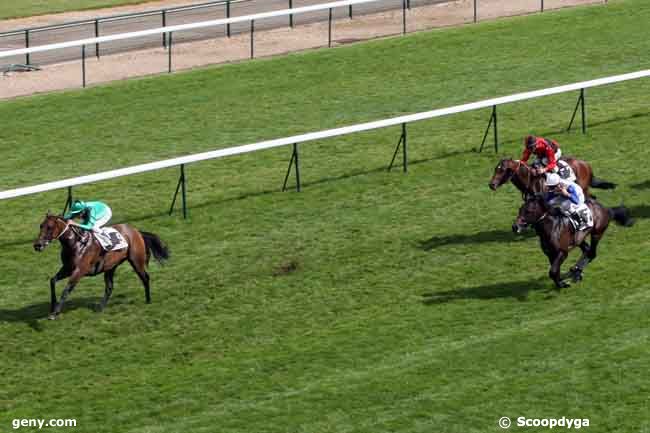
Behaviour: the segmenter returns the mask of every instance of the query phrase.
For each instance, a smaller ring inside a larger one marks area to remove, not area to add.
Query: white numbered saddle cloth
[[[98,231],[93,231],[93,233],[100,244],[105,251],[111,251],[120,250],[128,247],[128,244],[126,240],[119,231],[113,228],[103,228]]]

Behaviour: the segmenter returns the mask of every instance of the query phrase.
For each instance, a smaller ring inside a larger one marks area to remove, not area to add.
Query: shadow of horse
[[[513,234],[512,230],[493,230],[489,231],[485,231],[472,234],[455,234],[439,236],[434,236],[427,240],[419,242],[419,248],[423,250],[428,251],[441,247],[449,245],[464,244],[477,244],[495,242],[504,242],[521,241],[535,237],[535,232],[530,230],[518,235]]]
[[[650,189],[650,180],[646,180],[646,181],[630,185],[631,188],[637,190]]]
[[[32,245],[34,241],[33,237],[32,239],[18,239],[5,242],[0,242],[0,249],[2,249],[6,247],[10,247],[23,246],[28,250],[32,250]]]
[[[631,216],[633,218],[640,218],[644,219],[646,218],[650,218],[650,205],[639,205],[635,206],[632,206],[628,208]]]
[[[547,282],[540,279],[535,280],[507,282],[471,287],[454,289],[448,291],[422,294],[422,303],[426,305],[433,305],[442,304],[463,299],[477,299],[484,300],[506,298],[514,298],[520,301],[526,301],[530,292],[533,291],[550,290],[551,288]]]
[[[0,309],[0,323],[16,323],[21,322],[26,324],[36,331],[43,331],[42,320],[47,318],[50,313],[50,302],[41,302],[13,310],[9,309]],[[91,311],[95,311],[95,307],[101,298],[97,297],[86,297],[82,298],[74,298],[65,303],[65,314],[74,310],[81,309],[87,309]],[[115,302],[118,298],[122,298],[126,295],[119,295],[114,298],[114,304],[119,304],[120,302]]]

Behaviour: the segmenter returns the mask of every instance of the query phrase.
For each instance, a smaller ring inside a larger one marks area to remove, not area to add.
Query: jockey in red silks
[[[537,159],[533,165],[533,173],[537,175],[541,175],[545,173],[557,173],[558,171],[557,163],[562,154],[559,145],[555,140],[551,140],[541,137],[529,135],[524,139],[525,149],[521,159],[522,162],[527,162],[533,152],[537,157]]]

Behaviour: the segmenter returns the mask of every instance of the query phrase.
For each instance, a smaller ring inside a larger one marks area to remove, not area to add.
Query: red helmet
[[[529,135],[525,137],[524,142],[526,147],[531,149],[535,146],[537,139],[538,138],[532,135]]]

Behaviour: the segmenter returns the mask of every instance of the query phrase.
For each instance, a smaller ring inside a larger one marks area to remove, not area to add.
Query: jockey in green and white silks
[[[96,233],[101,233],[100,228],[108,223],[108,222],[112,216],[112,212],[108,205],[99,201],[90,201],[86,202],[79,200],[75,200],[71,206],[70,211],[63,218],[70,219],[80,217],[82,218],[82,222],[78,226],[87,230],[90,230]]]

